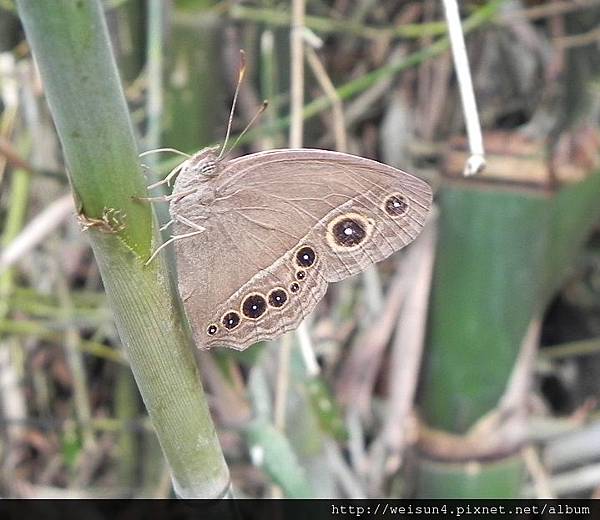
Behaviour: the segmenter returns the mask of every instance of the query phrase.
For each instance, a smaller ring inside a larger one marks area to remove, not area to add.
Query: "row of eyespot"
[[[264,314],[267,308],[267,304],[272,307],[279,308],[283,307],[288,301],[288,293],[283,287],[276,287],[269,292],[266,299],[261,293],[251,293],[246,296],[242,302],[241,311],[244,316],[249,319],[257,319]],[[295,257],[296,262],[299,267],[295,274],[296,280],[301,281],[306,278],[306,272],[304,269],[312,267],[316,261],[316,254],[313,248],[306,246],[301,246],[297,251]],[[224,328],[228,330],[233,330],[238,326],[241,320],[240,315],[237,311],[231,311],[227,312],[221,319],[221,323]],[[215,335],[219,329],[219,324],[213,323],[207,327],[207,334],[211,336]],[[290,293],[297,293],[300,289],[300,284],[295,281],[290,284],[289,289]]]
[[[267,299],[260,293],[251,293],[244,298],[241,308],[242,314],[249,319],[257,319],[265,313],[268,305],[275,308],[282,308],[288,302],[288,295],[285,289],[280,286],[268,292]],[[354,219],[348,218],[346,219],[334,219],[335,225],[332,231],[337,242],[341,245],[351,247],[363,241],[365,237],[365,230]],[[301,246],[295,254],[296,264],[300,267],[296,272],[296,279],[301,281],[306,277],[306,273],[302,268],[308,268],[314,265],[316,258],[315,250],[308,246]],[[385,210],[391,217],[403,216],[409,207],[406,200],[401,194],[395,194],[388,197],[383,205]],[[229,311],[221,318],[221,323],[226,330],[233,330],[238,326],[241,320],[239,313],[235,311]],[[213,336],[218,332],[219,326],[214,322],[207,327],[207,334]],[[296,282],[292,282],[289,287],[291,294],[300,291],[300,285]]]

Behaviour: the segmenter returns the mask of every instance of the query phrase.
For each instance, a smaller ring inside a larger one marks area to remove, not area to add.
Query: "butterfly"
[[[176,178],[171,195],[150,200],[167,200],[176,234],[156,250],[151,259],[166,245],[175,242],[179,291],[197,344],[201,349],[222,346],[243,350],[261,340],[272,340],[297,327],[323,298],[329,284],[353,275],[384,259],[414,240],[423,228],[432,203],[432,190],[426,182],[396,168],[368,159],[344,153],[314,149],[281,149],[255,153],[233,159],[224,158],[225,143],[219,154],[214,147],[201,150],[181,163],[167,178],[151,187]],[[236,89],[225,142],[228,138],[238,89]]]
[[[171,241],[175,241],[179,291],[198,346],[202,348],[224,346],[242,350],[258,341],[274,339],[297,327],[323,297],[329,284],[351,276],[384,259],[414,240],[423,227],[432,204],[432,192],[427,183],[407,173],[375,161],[339,152],[311,149],[285,149],[260,152],[229,160],[220,160],[213,148],[195,154],[182,164],[169,199],[175,234]]]

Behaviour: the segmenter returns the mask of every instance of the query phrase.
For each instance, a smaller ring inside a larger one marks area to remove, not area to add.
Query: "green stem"
[[[124,425],[133,423],[138,415],[139,411],[139,401],[134,381],[129,370],[122,368],[117,371],[117,379],[115,387],[115,414],[119,423]],[[123,488],[133,487],[137,480],[136,470],[140,461],[136,459],[139,452],[138,440],[139,436],[130,428],[121,428],[118,437],[118,447],[119,451],[118,468],[119,482]]]
[[[545,348],[540,351],[539,356],[541,360],[557,360],[580,356],[597,355],[600,351],[600,339],[597,338],[570,342]]]
[[[27,210],[30,184],[31,177],[26,171],[18,169],[13,173],[11,181],[10,192],[10,206],[7,213],[3,232],[0,238],[0,246],[5,247],[12,242],[19,233],[23,226]],[[7,316],[12,306],[12,293],[14,289],[14,278],[13,271],[10,269],[0,276],[0,320]]]
[[[60,331],[53,330],[41,323],[34,321],[29,321],[4,319],[0,321],[0,334],[6,334],[24,336],[34,336],[41,339],[61,343],[65,334]],[[106,360],[127,365],[127,361],[121,352],[100,343],[94,341],[81,339],[78,343],[77,347],[83,352]]]
[[[305,19],[305,24],[309,29],[326,34],[341,33],[350,36],[356,36],[370,39],[393,38],[409,38],[414,39],[443,34],[447,31],[445,22],[437,22],[418,24],[406,24],[395,27],[373,27],[347,20],[338,20],[331,18],[307,15]],[[289,28],[291,21],[291,13],[279,9],[259,8],[235,4],[228,10],[232,19],[262,23],[273,27],[284,27]]]
[[[162,128],[161,118],[163,110],[163,34],[164,30],[163,3],[159,0],[150,0],[148,4],[147,60],[147,106],[146,110],[147,120],[147,126],[145,140],[145,144],[148,149],[158,148],[160,144]],[[146,160],[152,167],[156,161],[156,156],[150,155]]]
[[[35,308],[46,309],[44,312],[50,313],[47,315],[57,315],[56,307],[59,305],[58,300],[55,296],[49,295],[28,287],[16,287],[14,293],[15,305],[20,306],[27,312],[27,306],[31,305]],[[77,311],[84,313],[92,312],[94,313],[105,305],[105,295],[97,292],[83,289],[71,291],[71,297]]]
[[[109,43],[102,9],[96,14],[97,2],[93,0],[40,2],[24,0],[17,3],[26,32],[45,82],[46,94],[64,151],[79,212],[89,219],[103,219],[107,210],[112,209],[121,212],[114,216],[121,221],[116,234],[137,256],[147,257],[151,250],[152,231],[150,207],[132,200],[132,196],[144,196],[146,192],[143,179],[138,173],[136,144],[127,112],[127,107]]]
[[[208,409],[194,357],[187,324],[162,259],[144,268],[143,261],[150,255],[153,235],[153,216],[149,207],[134,200],[134,196],[144,196],[146,192],[137,162],[137,152],[125,101],[110,46],[101,3],[97,0],[56,0],[49,2],[34,0],[18,0],[17,4],[27,37],[36,58],[45,85],[47,98],[59,135],[81,213],[88,219],[103,219],[106,207],[121,211],[117,225],[111,222],[90,229],[88,234],[114,315],[117,328],[145,404],[170,467],[176,492],[182,497],[220,497],[228,490],[229,475]]]

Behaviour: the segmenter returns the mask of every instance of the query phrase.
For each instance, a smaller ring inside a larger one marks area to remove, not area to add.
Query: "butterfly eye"
[[[218,330],[218,328],[216,324],[212,324],[208,326],[207,330],[207,334],[211,336],[216,334]]]
[[[384,208],[386,212],[392,217],[404,215],[408,209],[408,204],[403,196],[398,194],[399,195],[393,195],[387,198],[384,204]]]
[[[316,259],[316,254],[313,248],[307,246],[303,246],[297,251],[296,256],[296,261],[299,266],[304,267],[311,267],[314,263]]]
[[[248,318],[252,319],[256,319],[260,317],[265,312],[267,307],[267,303],[264,297],[258,293],[254,293],[247,296],[244,300],[242,304],[242,313]]]
[[[216,169],[216,162],[213,160],[209,160],[201,165],[199,169],[200,174],[207,176],[212,176],[214,173]]]

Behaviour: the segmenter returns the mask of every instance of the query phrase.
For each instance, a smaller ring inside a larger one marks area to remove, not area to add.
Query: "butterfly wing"
[[[431,189],[425,182],[404,172],[377,162],[343,153],[309,149],[291,150],[287,149],[256,153],[230,161],[219,175],[196,195],[190,196],[180,214],[204,227],[206,231],[196,236],[176,241],[180,292],[198,345],[204,348],[220,345],[242,350],[259,340],[273,339],[294,328],[311,312],[323,296],[329,282],[338,281],[364,270],[369,265],[384,259],[413,240],[423,227],[431,205]],[[178,234],[191,231],[179,225]]]

